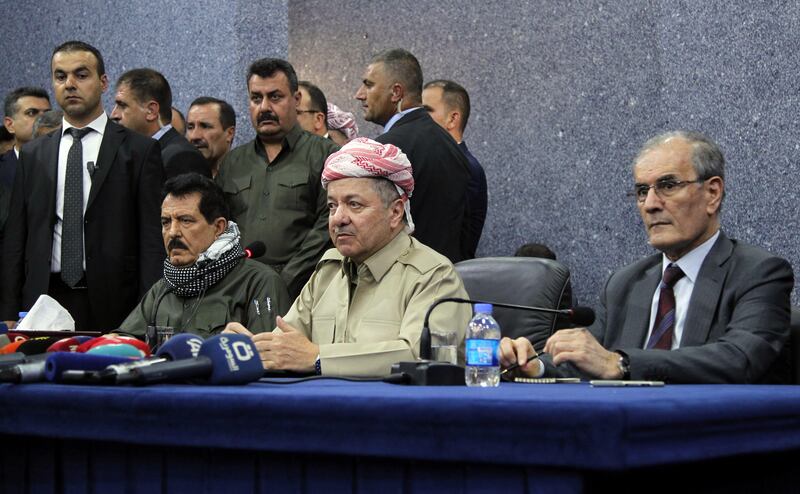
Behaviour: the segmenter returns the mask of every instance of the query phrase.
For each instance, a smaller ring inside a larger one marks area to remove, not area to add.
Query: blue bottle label
[[[499,340],[493,339],[468,339],[466,342],[466,365],[471,366],[499,366],[498,352]]]

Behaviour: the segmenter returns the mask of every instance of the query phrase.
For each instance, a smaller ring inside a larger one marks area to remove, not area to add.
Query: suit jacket
[[[13,148],[0,156],[0,252],[2,252],[2,247],[4,235],[4,227],[9,211],[14,178],[17,164],[17,158]]]
[[[170,128],[159,140],[161,148],[161,153],[165,174],[165,178],[170,178],[180,174],[194,172],[211,178],[211,171],[210,164],[194,146],[185,137],[181,135],[173,128]]]
[[[87,329],[106,330],[115,329],[136,305],[143,294],[161,275],[165,253],[160,233],[160,196],[164,175],[159,145],[156,141],[129,130],[109,120],[101,143],[84,218],[84,244],[88,295],[96,327]],[[2,257],[2,286],[0,290],[0,318],[15,319],[18,311],[29,309],[40,295],[48,293],[55,221],[58,160],[61,132],[53,132],[23,146],[15,180]]]
[[[649,327],[652,298],[661,278],[662,255],[658,254],[639,261],[612,274],[605,285],[601,298],[602,307],[594,324],[589,329],[606,349],[623,351],[630,356],[631,379],[658,380],[676,383],[734,383],[789,382],[787,343],[789,335],[790,295],[794,282],[792,268],[788,262],[761,249],[730,239],[722,232],[702,264],[692,293],[679,348],[669,351],[643,349]]]
[[[413,236],[446,257],[454,263],[473,257],[471,250],[473,243],[469,222],[469,203],[467,199],[467,185],[470,178],[469,163],[453,138],[432,119],[426,110],[420,108],[405,115],[393,125],[391,129],[377,138],[378,142],[395,144],[406,154],[412,165],[415,186],[411,199],[411,214],[416,227]]]

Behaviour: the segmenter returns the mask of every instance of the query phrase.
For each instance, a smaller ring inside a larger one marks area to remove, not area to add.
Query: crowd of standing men
[[[328,232],[328,203],[320,181],[325,159],[358,134],[353,116],[328,103],[320,89],[308,81],[299,81],[291,64],[278,58],[253,61],[246,76],[250,119],[257,135],[252,141],[231,149],[235,131],[235,111],[228,102],[209,96],[200,96],[190,104],[185,118],[172,105],[171,85],[161,73],[149,68],[132,69],[120,75],[113,86],[115,107],[107,114],[100,99],[111,86],[100,50],[82,41],[69,41],[55,48],[50,63],[53,92],[61,113],[52,110],[47,91],[25,86],[7,95],[4,125],[13,136],[14,146],[0,157],[0,219],[3,288],[0,294],[0,317],[12,326],[19,311],[28,310],[41,294],[49,294],[72,313],[78,329],[116,330],[148,289],[161,278],[166,246],[158,238],[163,181],[191,171],[212,178],[223,190],[245,246],[260,240],[267,248],[257,259],[279,273],[292,299],[298,295],[331,242]],[[388,50],[371,60],[355,97],[362,102],[367,120],[385,127],[378,141],[397,145],[410,157],[416,186],[410,212],[416,220],[415,237],[454,262],[474,257],[486,212],[486,179],[480,166],[460,139],[469,116],[469,97],[462,87],[448,81],[424,92],[436,92],[430,103],[424,101],[422,70],[414,55],[404,50]],[[33,132],[37,120],[44,126],[38,139]],[[42,119],[56,120],[57,132]]]

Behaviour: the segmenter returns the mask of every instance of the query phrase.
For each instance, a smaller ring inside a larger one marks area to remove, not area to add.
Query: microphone
[[[436,300],[428,309],[424,318],[422,331],[420,336],[419,361],[411,362],[401,362],[393,365],[390,373],[402,375],[402,384],[423,385],[465,385],[463,367],[447,363],[431,361],[431,341],[429,321],[431,313],[438,305],[448,302],[470,304],[482,303],[510,309],[538,312],[552,313],[582,326],[588,326],[594,322],[595,316],[593,309],[586,307],[577,307],[570,309],[552,309],[503,303],[449,297]],[[396,382],[389,377],[389,382]]]
[[[41,382],[46,380],[60,382],[61,373],[65,370],[70,369],[94,370],[103,368],[112,364],[130,360],[129,358],[112,357],[99,355],[90,355],[66,352],[58,352],[51,354],[42,354],[26,358],[24,362],[9,368],[0,369],[0,382],[17,383]]]
[[[99,167],[93,161],[89,161],[88,163],[87,161],[87,170],[91,178],[98,169]]]
[[[161,293],[154,304],[153,311],[149,326],[155,328],[158,310],[158,309],[164,297],[173,291],[177,288],[181,288],[195,281],[201,276],[208,274],[209,273],[199,273],[174,287],[170,285]],[[243,253],[238,256],[238,259],[259,257],[265,255],[266,247],[263,241],[254,241],[244,248]],[[222,267],[220,265],[213,270],[208,272],[216,271]]]
[[[100,355],[63,352],[58,352],[49,356],[45,362],[44,375],[45,379],[49,381],[58,383],[62,382],[62,374],[67,371],[74,370],[87,371],[103,369],[110,365],[131,361],[129,357],[124,357]]]
[[[201,346],[197,357],[169,362],[159,363],[144,367],[135,368],[128,374],[118,376],[116,382],[123,384],[147,384],[200,379],[209,384],[245,384],[259,379],[264,371],[256,347],[248,336],[236,334],[220,334],[205,341]]]
[[[76,352],[78,347],[82,344],[94,338],[87,336],[72,336],[74,337],[64,338],[54,343],[49,347],[48,346],[47,352],[57,352],[61,351],[72,352]]]
[[[263,241],[255,241],[248,245],[244,250],[246,257],[251,259],[260,257],[264,255],[266,251],[266,247]]]
[[[166,362],[192,358],[197,356],[204,340],[195,334],[181,333],[173,337],[162,345],[154,357],[111,365],[100,371],[69,371],[62,374],[62,381],[89,384],[113,384],[119,382],[123,382],[125,378],[120,379],[120,376],[128,376],[132,373],[133,369]]]
[[[99,345],[89,349],[85,354],[125,357],[132,359],[141,359],[146,356],[143,352],[134,346],[126,343],[111,343],[109,344]]]

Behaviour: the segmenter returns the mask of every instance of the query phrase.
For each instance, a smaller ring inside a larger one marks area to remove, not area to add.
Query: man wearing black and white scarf
[[[273,269],[263,264],[244,258],[237,224],[229,220],[229,212],[221,189],[211,180],[196,174],[184,174],[168,180],[164,186],[161,216],[162,234],[167,255],[164,261],[164,276],[145,295],[140,303],[121,325],[120,331],[136,335],[144,335],[147,325],[170,326],[177,332],[192,332],[205,338],[222,331],[228,322],[240,322],[261,331],[268,331],[275,327],[275,317],[286,313],[291,302],[282,279]]]

